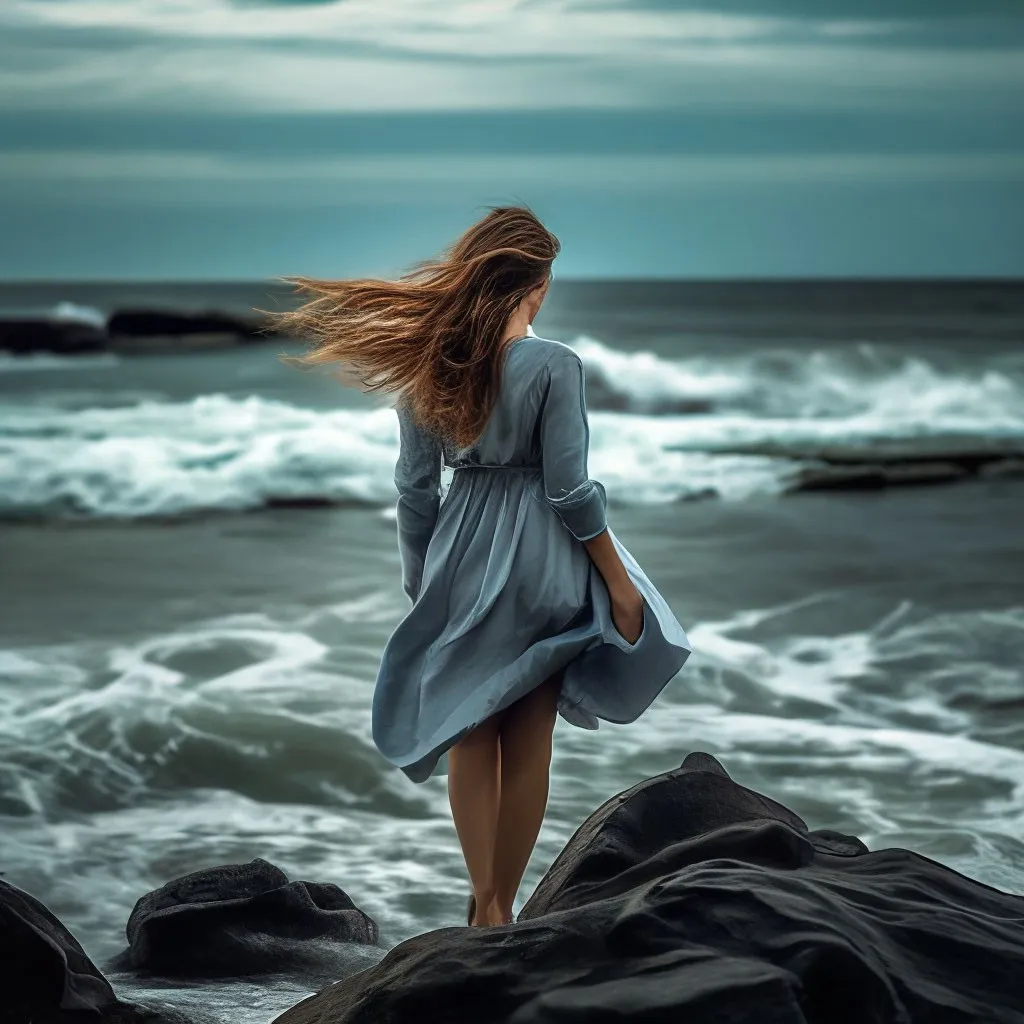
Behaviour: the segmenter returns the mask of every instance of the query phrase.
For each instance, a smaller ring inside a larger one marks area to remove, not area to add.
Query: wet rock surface
[[[342,889],[330,883],[290,881],[281,869],[259,858],[245,864],[220,866],[187,874],[140,898],[125,927],[129,946],[118,965],[168,976],[222,976],[241,977],[264,972],[295,972],[332,965],[343,969],[351,945],[373,945],[378,939],[377,923],[357,907]]]
[[[679,768],[642,783],[606,802],[576,832],[513,925],[492,929],[446,928],[408,940],[393,949],[379,964],[304,1001],[279,1016],[275,1024],[472,1021],[517,1024],[599,1024],[604,1021],[787,1024],[1024,1022],[1024,899],[992,889],[904,849],[870,852],[858,838],[831,831],[812,831],[789,809],[734,782],[715,758],[695,752]]]
[[[377,925],[334,884],[289,881],[283,871],[262,859],[192,872],[140,898],[127,924],[128,950],[100,971],[57,917],[32,896],[0,880],[0,1022],[44,1024],[91,1020],[104,1024],[216,1024],[234,1019],[244,1008],[224,1001],[277,993],[263,1005],[281,1007],[286,977],[326,986],[278,1015],[274,1024],[391,1024],[471,1021],[489,1024],[599,1024],[611,1021],[778,1024],[1024,1024],[1024,898],[988,887],[905,849],[870,850],[855,836],[813,829],[784,805],[734,782],[717,759],[697,751],[677,769],[646,780],[606,802],[577,829],[513,924],[495,928],[445,928],[409,939],[385,954],[377,945]],[[224,988],[224,978],[245,982]]]
[[[186,1013],[172,1005],[140,1004],[120,1001],[113,988],[68,929],[36,898],[0,879],[0,1021],[4,1024],[145,1024],[213,1024],[204,1013]]]
[[[0,1024],[71,1024],[78,1021],[114,1024],[217,1024],[238,1019],[225,1004],[225,989],[217,982],[247,980],[234,989],[247,992],[254,983],[293,992],[297,983],[309,991],[367,967],[385,952],[375,945],[379,928],[336,884],[292,881],[277,867],[258,858],[246,864],[219,866],[185,875],[140,898],[126,928],[129,948],[98,968],[68,929],[35,897],[0,879]],[[124,999],[142,993],[145,999]]]

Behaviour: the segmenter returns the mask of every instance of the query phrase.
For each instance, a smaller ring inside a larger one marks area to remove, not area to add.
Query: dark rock
[[[117,1002],[112,988],[92,962],[72,934],[43,904],[27,893],[4,881],[0,881],[0,957],[5,979],[2,1003],[36,1013],[51,1012],[58,1010],[100,1010]]]
[[[735,783],[716,759],[700,751],[688,755],[680,768],[643,782],[611,799],[591,815],[573,836],[539,884],[518,918],[522,922],[554,911],[581,906],[625,891],[636,883],[637,871],[652,878],[663,872],[659,855],[678,844],[700,839],[703,844],[693,849],[705,859],[715,859],[718,842],[732,843],[737,833],[720,831],[753,822],[781,822],[796,833],[821,838],[834,850],[850,856],[868,852],[859,839],[834,833],[809,833],[802,818],[777,802]]]
[[[258,857],[247,864],[219,866],[185,875],[142,897],[136,904],[126,926],[129,948],[125,957],[107,967],[128,967],[169,977],[237,977],[272,972],[322,974],[326,964],[336,977],[366,965],[366,955],[353,946],[376,944],[379,927],[336,884],[290,881],[282,870]]]
[[[19,355],[41,352],[68,355],[88,354],[106,350],[108,340],[107,332],[96,325],[82,321],[47,318],[14,318],[0,320],[0,349]]]
[[[128,354],[219,348],[283,337],[268,320],[255,317],[243,317],[220,311],[185,312],[139,309],[125,309],[114,312],[105,322],[54,316],[28,316],[0,319],[0,350],[20,355],[40,352],[73,355],[110,351]]]
[[[807,492],[831,490],[872,490],[897,486],[912,486],[931,485],[958,481],[973,475],[971,470],[955,463],[945,462],[891,464],[869,464],[846,466],[832,466],[809,468],[800,471],[789,490],[799,492]]]
[[[733,782],[714,757],[691,753],[680,768],[639,784],[604,804],[573,836],[513,925],[489,929],[448,928],[413,938],[395,947],[379,964],[306,999],[277,1018],[274,1024],[425,1024],[463,1020],[483,1024],[670,1024],[867,1024],[1024,1024],[1024,899],[982,885],[921,856],[899,849],[870,852],[857,838],[830,831],[809,831],[801,819],[782,805]]]
[[[223,347],[261,338],[259,323],[217,311],[210,311],[190,313],[169,311],[124,309],[115,312],[108,320],[108,328],[113,348],[120,351]]]
[[[829,466],[881,466],[890,467],[939,463],[953,463],[973,473],[989,463],[1024,455],[1024,444],[1019,438],[935,435],[911,440],[876,438],[868,444],[858,443],[826,445],[763,441],[753,444],[730,445],[717,450],[719,454],[733,454],[790,459],[802,462],[811,461]],[[671,447],[667,450],[687,451],[686,447]]]
[[[271,509],[312,509],[333,508],[345,505],[347,500],[323,495],[311,495],[307,496],[270,497],[266,499],[263,507]]]
[[[100,1024],[199,1024],[208,1018],[184,1014],[170,1006],[147,1006],[119,1001],[112,988],[68,929],[36,898],[4,881],[0,881],[0,1021],[4,1024],[70,1024],[76,1022]]]
[[[1024,478],[1024,458],[1015,458],[993,463],[983,468],[981,476],[996,479],[1015,479]]]
[[[716,450],[717,454],[762,457],[790,460],[794,468],[786,489],[791,493],[838,490],[847,491],[944,484],[982,477],[1017,476],[1024,457],[1024,445],[1019,438],[934,436],[917,438],[911,441],[896,439],[877,439],[868,446],[835,444],[830,446],[763,441],[747,445],[730,445]],[[686,446],[669,446],[669,451],[690,451]]]

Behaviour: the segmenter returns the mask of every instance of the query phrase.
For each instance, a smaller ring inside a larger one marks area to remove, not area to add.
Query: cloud
[[[214,154],[78,152],[48,152],[43,160],[33,153],[0,154],[0,181],[7,201],[66,203],[173,205],[195,207],[271,204],[279,209],[364,204],[457,202],[463,196],[543,192],[547,195],[586,193],[615,201],[618,197],[657,194],[667,199],[703,192],[725,193],[791,186],[1013,182],[1024,178],[1024,154],[830,154],[607,156],[598,161],[586,156],[386,156],[236,159]]]
[[[867,19],[834,4],[828,8],[835,17],[796,17],[792,5],[696,10],[663,5],[557,0],[449,0],[441,5],[414,0],[348,0],[342,3],[229,3],[222,0],[9,0],[0,10],[0,105],[6,109],[116,109],[234,111],[372,111],[485,109],[724,108],[740,105],[868,106],[937,101],[1024,89],[1024,33],[1002,26],[999,47],[959,45],[934,37],[935,20]],[[960,19],[957,30],[977,22]]]
[[[706,0],[703,6],[728,14],[740,13],[746,15],[770,12],[775,16],[792,17],[853,19],[874,18],[890,20],[911,19],[963,19],[966,10],[971,16],[1018,17],[1022,14],[1019,0],[970,0],[969,5],[962,0]],[[702,6],[697,0],[629,0],[630,6],[637,9],[660,10],[687,10]],[[601,5],[605,0],[591,0],[594,4]]]
[[[205,39],[285,42],[296,39],[311,43],[328,41],[386,47],[412,55],[472,56],[487,58],[638,54],[638,47],[657,49],[685,41],[718,42],[767,37],[787,28],[785,21],[767,16],[721,15],[713,11],[639,11],[610,5],[597,8],[577,5],[568,0],[546,0],[542,3],[459,0],[434,5],[417,0],[391,0],[386,4],[362,0],[307,5],[279,4],[243,5],[207,0],[8,0],[5,19],[12,26],[42,26],[65,31],[114,30],[171,39]]]
[[[336,259],[338,225],[390,263],[454,229],[476,205],[524,198],[565,216],[580,240],[574,271],[789,272],[1018,267],[1024,147],[1019,132],[1024,84],[1024,20],[995,0],[789,0],[444,0],[4,0],[0,5],[0,218],[10,230],[0,273],[262,273],[318,245],[320,262]],[[791,239],[790,263],[777,264],[778,238]]]

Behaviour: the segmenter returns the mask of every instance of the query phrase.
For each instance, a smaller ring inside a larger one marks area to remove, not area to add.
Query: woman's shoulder
[[[554,364],[575,362],[582,365],[582,360],[578,353],[571,346],[564,342],[532,334],[522,338],[519,344],[532,353],[537,362],[545,366],[550,366]]]
[[[585,371],[581,357],[573,348],[564,342],[532,334],[524,337],[517,342],[512,351],[518,350],[518,358],[512,371],[510,386],[517,390],[547,387],[552,381],[572,381],[574,386],[585,379]]]

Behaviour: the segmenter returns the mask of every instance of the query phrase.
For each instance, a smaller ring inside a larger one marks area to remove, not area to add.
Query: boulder
[[[94,1024],[200,1024],[209,1020],[204,1016],[185,1015],[170,1005],[151,1006],[122,1002],[72,934],[38,899],[0,879],[0,1022],[6,1024],[69,1024],[73,1021],[88,1021]]]
[[[737,827],[760,823],[780,823],[797,836],[808,836],[831,852],[852,856],[869,852],[858,838],[821,830],[811,833],[802,819],[783,805],[734,782],[717,759],[700,751],[687,755],[680,768],[649,779],[612,798],[591,815],[568,842],[521,911],[519,921],[530,920],[558,910],[580,907],[634,887],[638,871],[652,878],[662,871],[663,854],[681,844],[700,840],[701,845],[691,848],[706,860],[717,859],[720,844],[723,851],[742,836]],[[768,830],[776,839],[786,833]]]
[[[29,894],[0,879],[0,961],[3,967],[4,991],[0,996],[0,1004],[21,1008],[27,1014],[51,1013],[61,1010],[99,1011],[116,1003],[116,997],[110,985],[91,961],[73,935],[44,905]]]
[[[125,928],[130,948],[107,968],[129,968],[168,977],[239,977],[267,973],[307,973],[340,977],[366,965],[369,956],[357,947],[375,945],[379,930],[372,918],[358,908],[342,889],[331,883],[290,881],[281,869],[258,857],[246,864],[213,867],[179,877],[138,899]]]
[[[604,804],[576,831],[513,925],[494,928],[446,928],[396,945],[380,963],[301,1002],[278,1017],[274,1024],[426,1024],[464,1020],[480,1024],[665,1024],[676,1021],[700,1024],[1024,1024],[1024,899],[980,884],[924,857],[897,848],[870,852],[858,838],[826,830],[811,831],[796,813],[734,781],[713,756],[695,752],[677,769],[641,783]]]

